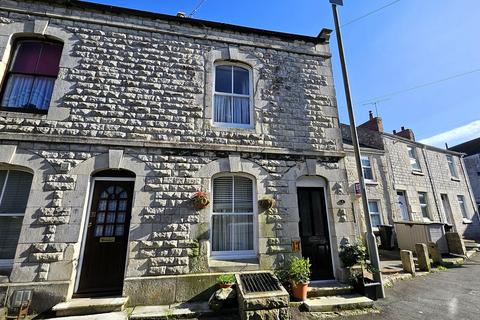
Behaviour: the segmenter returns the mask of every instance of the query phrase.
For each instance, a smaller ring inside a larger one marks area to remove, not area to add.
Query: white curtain
[[[250,122],[249,98],[233,97],[233,111],[234,109],[233,123],[245,124],[249,124]]]
[[[253,250],[253,215],[213,215],[213,222],[212,249],[214,251],[244,251]]]
[[[216,122],[229,123],[233,122],[232,119],[232,114],[231,97],[229,96],[219,95],[215,95],[214,116],[214,121]]]
[[[250,124],[250,102],[248,97],[237,97],[222,95],[215,95],[214,108],[214,121],[217,122],[227,123],[246,124]]]
[[[47,77],[35,77],[27,75],[11,74],[8,80],[2,102],[2,107],[22,108],[31,106],[35,106],[36,109],[41,109],[46,110],[49,106],[54,85],[56,79]]]

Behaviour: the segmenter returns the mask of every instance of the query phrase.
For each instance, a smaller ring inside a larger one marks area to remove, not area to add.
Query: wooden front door
[[[89,214],[84,252],[80,278],[77,294],[100,295],[121,294],[122,290],[128,240],[128,236],[131,213],[133,190],[133,181],[108,181],[100,180],[95,182]]]
[[[328,280],[334,278],[331,254],[330,240],[327,217],[327,212],[325,200],[325,188],[297,188],[298,198],[298,202],[300,219],[299,226],[301,240],[302,252],[303,257],[309,258],[312,265],[312,280]]]

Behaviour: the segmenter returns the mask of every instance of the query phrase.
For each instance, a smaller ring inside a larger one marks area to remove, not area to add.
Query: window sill
[[[28,119],[46,119],[47,117],[47,112],[43,113],[28,112],[20,111],[14,111],[2,109],[0,109],[0,116],[3,117],[21,118],[23,119],[27,118]]]
[[[471,224],[472,222],[472,220],[470,219],[463,218],[462,222],[464,223],[462,224]]]
[[[460,182],[461,180],[460,179],[455,177],[451,177],[451,181]]]
[[[255,127],[251,125],[245,126],[231,126],[228,124],[212,123],[209,127],[213,130],[220,131],[239,132],[257,133]]]
[[[423,176],[426,175],[421,171],[412,170],[412,174],[414,175]]]
[[[365,180],[365,184],[368,185],[374,186],[378,186],[379,183],[377,181],[371,180]]]
[[[253,271],[260,270],[259,259],[255,256],[256,257],[250,257],[230,259],[217,257],[210,257],[208,263],[210,272],[226,272],[249,271]]]

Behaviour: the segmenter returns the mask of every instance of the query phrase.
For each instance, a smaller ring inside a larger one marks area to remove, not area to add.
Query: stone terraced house
[[[420,143],[416,141],[412,130],[403,128],[400,132],[388,133],[384,132],[382,118],[376,117],[370,112],[370,120],[358,127],[359,140],[361,145],[363,174],[365,179],[372,223],[376,231],[380,225],[395,226],[395,231],[399,230],[400,225],[423,224],[431,224],[433,228],[439,228],[457,232],[465,238],[480,241],[480,223],[477,209],[463,159],[463,154],[455,151],[438,148]],[[349,193],[354,194],[354,186],[358,178],[350,135],[350,128],[341,124],[346,155],[345,162],[347,172]],[[365,230],[361,198],[354,200],[354,216],[361,222],[357,227],[357,233],[362,234]],[[404,237],[416,237],[415,231],[406,229],[401,231]]]
[[[291,255],[302,254],[313,259],[313,279],[345,279],[338,257],[339,243],[356,238],[347,185],[347,174],[332,76],[329,30],[323,30],[316,38],[164,15],[75,1],[0,1],[0,77],[1,85],[0,138],[0,300],[5,304],[17,290],[33,289],[32,309],[41,311],[73,297],[103,294],[130,296],[130,304],[165,304],[207,296],[219,273],[273,269],[282,265]],[[210,203],[204,208],[194,208],[191,198],[198,192],[204,192]],[[276,206],[266,209],[257,204],[263,198],[276,200]]]

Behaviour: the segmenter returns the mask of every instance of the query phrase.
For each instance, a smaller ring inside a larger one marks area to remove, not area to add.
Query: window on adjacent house
[[[426,219],[430,219],[429,214],[428,204],[427,199],[427,194],[424,192],[418,192],[419,201],[422,214],[423,218]]]
[[[29,112],[46,113],[50,104],[55,82],[59,72],[59,64],[63,46],[61,43],[48,41],[34,40],[20,40],[15,43],[14,49],[2,93],[1,107],[3,110]]]
[[[463,218],[468,219],[469,219],[469,217],[466,208],[465,203],[465,199],[463,195],[458,195],[457,197],[459,205],[461,212]]]
[[[24,171],[4,170],[0,170],[0,265],[10,266],[14,259],[20,233],[32,182],[33,175]]]
[[[368,203],[369,212],[370,214],[372,227],[377,227],[381,224],[380,211],[379,207],[379,203],[378,201],[370,200]]]
[[[451,176],[455,178],[458,178],[458,174],[456,168],[453,156],[451,155],[446,155],[446,157],[450,172]]]
[[[407,146],[410,163],[411,169],[414,171],[421,171],[421,169],[415,147]]]
[[[365,180],[372,181],[374,180],[373,172],[370,160],[371,159],[367,156],[362,156],[361,159],[362,166],[364,178]]]
[[[220,176],[213,180],[212,244],[212,256],[230,256],[237,257],[254,255],[254,219],[253,180],[243,176],[234,175],[232,176]]]
[[[247,69],[236,65],[224,64],[215,66],[214,110],[214,123],[234,127],[250,127],[252,123],[251,96],[251,72]]]

